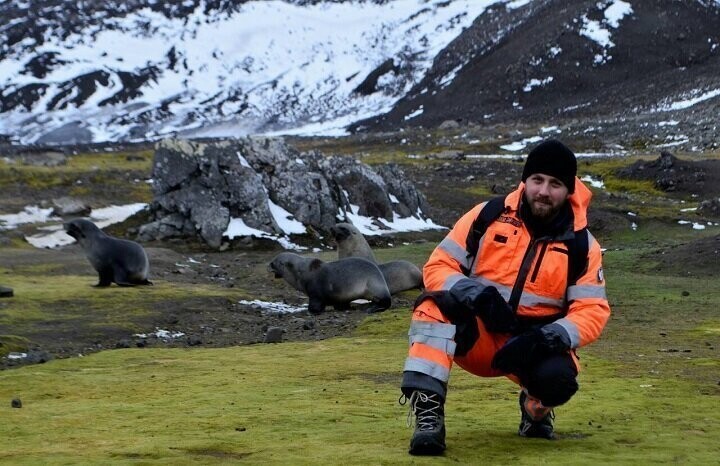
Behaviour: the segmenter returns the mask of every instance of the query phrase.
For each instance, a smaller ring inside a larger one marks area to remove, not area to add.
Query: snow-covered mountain
[[[435,127],[446,120],[486,123],[529,121],[548,123],[560,118],[609,118],[660,114],[658,120],[670,120],[673,113],[704,109],[703,115],[717,114],[720,98],[720,2],[716,0],[577,0],[442,0],[258,1],[198,0],[152,1],[47,0],[43,2],[0,0],[0,133],[20,143],[67,143],[147,140],[178,134],[192,137],[235,136],[251,133],[338,134],[351,130],[392,130],[407,126]]]
[[[249,1],[235,6],[192,0],[169,2],[126,3],[122,2],[49,2],[37,12],[33,2],[2,2],[4,24],[0,29],[0,41],[4,44],[0,58],[0,133],[10,134],[24,142],[66,142],[143,139],[178,133],[207,136],[294,129],[312,124],[340,128],[354,121],[388,111],[423,76],[438,53],[494,1],[490,0],[427,1],[421,0],[326,2]]]

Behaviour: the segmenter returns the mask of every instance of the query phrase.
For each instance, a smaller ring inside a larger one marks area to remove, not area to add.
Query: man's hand
[[[552,323],[540,328],[536,328],[511,338],[504,345],[495,355],[492,362],[492,367],[506,373],[515,373],[529,366],[550,355],[562,353],[570,349],[570,340],[564,328],[560,324]]]
[[[545,355],[541,348],[541,344],[543,340],[543,335],[540,329],[534,329],[511,338],[498,351],[495,355],[492,361],[492,368],[499,370],[505,373],[515,373],[527,367]]]
[[[443,299],[448,302],[442,304],[438,302],[442,309],[443,304],[449,307],[461,306],[465,311],[480,318],[489,332],[496,333],[512,333],[516,331],[518,323],[515,314],[510,306],[494,286],[483,287],[468,279],[459,282],[451,289]],[[453,306],[452,301],[456,302]]]
[[[510,306],[494,286],[488,286],[474,299],[473,303],[474,311],[481,319],[489,332],[498,333],[512,333],[516,328],[518,323],[515,314]]]

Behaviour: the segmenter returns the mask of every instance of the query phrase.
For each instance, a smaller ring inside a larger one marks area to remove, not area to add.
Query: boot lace
[[[409,408],[406,423],[408,427],[412,427],[413,423],[413,417],[415,418],[416,430],[422,431],[429,430],[433,430],[437,427],[441,413],[442,404],[439,395],[435,393],[426,393],[419,390],[415,390],[409,399],[403,394],[398,401],[400,405],[405,405],[409,400]]]

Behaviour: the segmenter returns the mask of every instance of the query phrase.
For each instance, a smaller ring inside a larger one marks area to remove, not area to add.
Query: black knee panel
[[[577,380],[577,370],[574,362],[569,355],[565,354],[551,357],[542,361],[537,365],[521,375],[521,382],[531,396],[540,400],[545,406],[554,407],[566,403],[577,391],[579,387]]]

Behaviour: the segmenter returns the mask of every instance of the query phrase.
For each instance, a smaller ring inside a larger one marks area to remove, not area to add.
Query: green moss
[[[28,339],[20,336],[12,335],[0,335],[0,357],[6,357],[9,353],[14,352],[22,352],[27,351],[30,343]]]
[[[407,408],[397,404],[402,367],[407,353],[410,309],[403,307],[368,316],[350,337],[311,342],[226,348],[150,349],[117,350],[0,372],[0,462],[11,464],[322,464],[415,464],[424,460],[406,455],[411,430],[405,427]],[[718,281],[658,271],[655,251],[706,234],[666,222],[678,205],[651,201],[634,191],[626,199],[606,201],[620,212],[629,207],[639,214],[638,230],[617,234],[603,257],[607,290],[613,313],[600,340],[581,350],[580,390],[567,405],[557,408],[556,429],[562,438],[556,443],[517,437],[517,386],[503,378],[483,379],[453,368],[446,407],[449,451],[430,462],[453,464],[715,464],[719,455],[720,421],[714,416],[720,394],[718,370],[720,287]],[[93,289],[94,276],[52,275],[55,266],[41,264],[12,268],[15,297],[1,302],[0,321],[9,335],[0,337],[0,351],[21,350],[30,343],[13,335],[40,323],[57,331],[77,325],[81,314],[90,334],[112,327],[132,331],[160,305],[192,309],[214,299],[242,299],[246,291],[157,281],[155,287]],[[374,249],[379,261],[405,259],[421,266],[438,242],[403,244],[400,240],[394,246]],[[585,166],[591,173],[611,173],[615,160],[602,160]],[[21,398],[23,409],[10,409],[8,399]],[[333,261],[337,252],[327,250],[318,256]],[[415,291],[403,296],[410,302]]]
[[[149,462],[181,464],[245,461],[257,464],[410,464],[416,461],[405,452],[411,431],[404,426],[407,407],[397,406],[399,376],[407,344],[406,336],[389,337],[354,337],[317,342],[218,349],[170,350],[114,350],[79,359],[54,361],[40,366],[0,373],[2,399],[20,397],[24,407],[16,410],[5,408],[0,439],[4,460],[14,463],[70,462],[83,464]],[[615,375],[623,365],[585,355],[580,380],[582,389],[568,404],[556,410],[556,430],[565,438],[554,442],[518,438],[517,386],[504,379],[480,379],[457,369],[453,371],[446,410],[449,450],[434,463],[497,463],[536,464],[539,457],[546,464],[572,464],[661,463],[677,461],[687,464],[711,464],[719,451],[713,439],[720,435],[720,422],[712,415],[718,396],[700,394],[697,384],[651,376],[626,378]]]
[[[14,272],[12,279],[15,297],[6,301],[0,311],[0,327],[21,334],[29,335],[51,323],[58,332],[69,331],[79,333],[94,328],[113,328],[136,332],[142,326],[147,327],[147,322],[153,320],[162,309],[202,307],[203,300],[216,299],[244,299],[248,295],[241,289],[219,289],[204,285],[174,284],[159,280],[154,280],[155,285],[146,287],[123,287],[95,288],[96,278],[91,276],[53,275],[41,272],[44,266],[28,266]]]
[[[136,152],[79,154],[67,157],[67,164],[54,167],[24,165],[18,162],[12,163],[0,160],[0,187],[12,185],[21,185],[33,190],[41,190],[56,187],[72,188],[78,190],[82,188],[77,185],[77,180],[87,176],[93,185],[102,186],[108,184],[128,184],[126,173],[146,174],[150,172],[153,154],[153,150],[143,150]]]
[[[463,190],[468,194],[481,199],[485,198],[489,198],[496,195],[491,190],[488,186],[477,185],[470,188]]]
[[[407,353],[408,307],[368,316],[350,337],[303,343],[289,343],[217,349],[132,349],[107,351],[93,355],[0,372],[0,399],[21,398],[23,409],[4,408],[0,432],[2,460],[14,464],[70,463],[79,464],[141,463],[178,464],[244,462],[270,464],[411,464],[416,460],[405,453],[411,430],[404,427],[407,407],[397,405],[402,365]],[[562,438],[556,442],[521,439],[516,434],[518,420],[517,387],[503,378],[491,379],[476,378],[456,367],[451,376],[446,410],[449,448],[445,456],[433,461],[443,463],[537,464],[539,457],[547,464],[581,464],[654,463],[713,464],[719,452],[714,439],[720,435],[720,423],[713,414],[720,394],[717,379],[718,322],[714,311],[720,304],[717,284],[699,278],[655,275],[642,257],[653,248],[639,244],[606,252],[604,263],[613,315],[600,341],[580,351],[582,370],[579,377],[581,389],[570,402],[556,410],[556,429]],[[132,319],[110,309],[143,308],[159,301],[194,296],[210,298],[217,292],[202,286],[174,285],[160,281],[152,288],[99,290],[90,288],[86,277],[65,276],[47,280],[47,295],[28,296],[38,285],[30,268],[9,305],[16,318],[21,309],[43,312],[59,326],[76,312],[107,315],[92,324],[99,331],[106,325],[125,325],[130,330]],[[426,257],[434,244],[411,244],[377,250],[382,259]],[[320,254],[332,258],[334,250]]]
[[[700,326],[695,329],[699,336],[716,337],[720,336],[720,321],[709,321]]]

